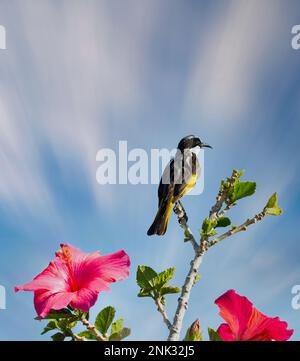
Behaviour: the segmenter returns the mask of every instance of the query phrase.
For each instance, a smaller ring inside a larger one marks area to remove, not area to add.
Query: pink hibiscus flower
[[[46,269],[36,276],[33,281],[15,288],[15,292],[22,291],[34,291],[34,306],[39,317],[46,317],[51,310],[59,310],[69,305],[74,308],[87,312],[96,302],[100,291],[109,290],[109,284],[116,281],[126,279],[129,274],[130,259],[128,255],[122,250],[110,255],[102,256],[97,252],[88,254],[68,244],[62,244],[60,251],[56,252],[56,256]]]
[[[258,311],[248,299],[239,295],[233,290],[229,290],[217,299],[215,302],[220,309],[219,315],[227,322],[220,325],[217,331],[220,337],[224,341],[286,341],[291,337],[294,331],[287,329],[288,325],[277,317],[275,318],[271,318]]]

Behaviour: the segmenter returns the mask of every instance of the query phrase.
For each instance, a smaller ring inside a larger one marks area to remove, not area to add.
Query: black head
[[[181,139],[181,140],[178,145],[178,149],[182,151],[186,149],[191,149],[198,146],[201,148],[207,147],[209,148],[213,148],[209,145],[204,143],[200,140],[200,138],[194,136],[194,135],[190,135]]]

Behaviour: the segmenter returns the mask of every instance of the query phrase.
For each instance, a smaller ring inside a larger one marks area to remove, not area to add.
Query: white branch
[[[195,277],[202,262],[204,252],[195,253],[195,257],[191,263],[190,269],[187,276],[185,280],[184,286],[182,288],[181,296],[179,296],[177,309],[174,318],[173,323],[170,330],[168,341],[178,341],[179,339],[180,333],[182,326],[183,319],[186,311],[188,307],[188,303],[191,291],[195,281]]]
[[[207,245],[208,247],[209,248],[214,245],[218,243],[224,239],[233,235],[237,233],[242,231],[246,231],[248,227],[249,226],[256,223],[264,218],[266,214],[263,212],[262,212],[252,217],[254,218],[249,219],[239,226],[234,228],[230,230],[210,241],[209,241]]]
[[[176,202],[173,209],[176,215],[177,215],[178,221],[181,227],[184,231],[185,240],[191,242],[192,245],[196,254],[197,250],[198,251],[199,246],[192,233],[192,232],[187,223],[188,219],[186,212],[183,206],[179,200],[178,202]]]
[[[194,258],[191,262],[191,265],[182,288],[181,294],[178,300],[178,304],[168,338],[169,341],[178,341],[182,327],[183,320],[187,309],[192,287],[195,283],[195,277],[197,274],[205,253],[211,245],[209,243],[207,237],[201,237],[199,246],[194,237],[187,224],[188,217],[181,203],[177,202],[174,207],[174,211],[177,215],[180,224],[185,232],[185,236],[189,234],[191,235],[189,240],[192,244],[195,252]],[[221,213],[221,210],[227,198],[227,192],[220,190],[216,198],[216,202],[209,212],[209,220],[215,220],[222,215],[228,210],[228,205]],[[232,186],[233,185],[238,176],[237,172],[233,171],[232,175],[228,180]]]
[[[162,315],[163,319],[164,322],[169,330],[171,329],[172,325],[168,317],[164,307],[162,303],[160,298],[155,298],[154,300],[157,307],[158,312]]]
[[[98,341],[107,341],[107,338],[103,337],[98,331],[94,325],[90,324],[88,320],[86,318],[82,317],[80,320],[83,324],[91,333],[96,339]]]

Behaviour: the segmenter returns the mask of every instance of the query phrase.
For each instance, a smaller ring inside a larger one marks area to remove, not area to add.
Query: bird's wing
[[[181,179],[178,178],[178,182],[176,183],[175,181],[173,196],[173,200],[174,202],[178,200],[186,193],[192,188],[193,188],[196,182],[199,175],[199,162],[198,162],[196,154],[192,152],[191,151],[186,157],[184,161],[184,167],[183,176],[181,172],[180,175]],[[181,170],[182,173],[182,167],[180,170]],[[176,164],[175,167],[176,169]]]
[[[158,191],[159,206],[162,206],[161,205],[163,201],[168,199],[168,198],[172,197],[173,193],[174,185],[174,159],[171,159],[171,160],[165,168],[159,184]]]

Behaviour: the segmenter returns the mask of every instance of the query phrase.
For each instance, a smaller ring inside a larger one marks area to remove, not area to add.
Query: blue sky
[[[291,27],[300,23],[300,5],[298,1],[271,0],[257,1],[158,1],[0,0],[0,24],[7,28],[7,50],[0,50],[0,240],[0,284],[7,288],[7,310],[0,310],[0,340],[40,340],[46,338],[39,335],[42,325],[35,321],[31,294],[13,294],[13,286],[30,280],[47,265],[61,241],[72,244],[87,252],[99,249],[104,254],[123,249],[130,255],[132,263],[130,279],[111,286],[111,292],[101,294],[95,310],[113,304],[132,331],[132,339],[164,339],[168,334],[151,300],[136,298],[135,272],[138,264],[147,264],[158,270],[172,266],[178,267],[173,283],[181,287],[193,254],[190,246],[182,242],[182,235],[172,215],[166,236],[148,238],[146,232],[156,211],[156,185],[99,185],[96,181],[96,150],[106,147],[117,149],[119,140],[128,140],[128,148],[174,148],[182,136],[192,133],[198,135],[215,148],[205,153],[205,189],[202,195],[185,197],[184,204],[189,215],[191,226],[196,232],[212,204],[221,178],[229,175],[233,168],[246,169],[246,177],[257,181],[258,187],[255,197],[241,201],[239,207],[232,212],[233,223],[238,224],[261,209],[270,195],[276,190],[285,213],[280,217],[270,217],[247,232],[226,240],[209,251],[200,269],[201,279],[193,291],[184,326],[199,318],[204,329],[211,326],[216,328],[221,323],[214,300],[227,290],[233,288],[253,301],[258,308],[270,316],[279,316],[295,329],[294,340],[300,337],[300,312],[291,308],[291,286],[300,283],[300,244],[297,233],[300,193],[298,185],[299,174],[300,52],[291,49]],[[167,309],[171,318],[176,304],[176,296],[169,296]]]

